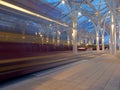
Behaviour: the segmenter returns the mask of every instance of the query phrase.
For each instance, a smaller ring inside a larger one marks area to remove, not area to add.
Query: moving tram
[[[50,59],[45,60],[42,58],[40,57],[49,55],[53,52],[56,56],[59,51],[68,51],[72,50],[72,46],[70,44],[68,45],[66,40],[60,40],[59,45],[57,42],[57,38],[55,35],[54,42],[51,34],[50,32],[48,36],[47,36],[45,31],[47,31],[47,26],[42,27],[45,23],[46,22],[38,23],[30,19],[17,15],[12,14],[4,11],[3,10],[1,14],[0,12],[0,81],[4,81],[9,79],[12,78],[27,74],[45,69],[57,66],[62,64],[69,63],[68,61],[59,61],[51,59],[52,61],[48,60]]]

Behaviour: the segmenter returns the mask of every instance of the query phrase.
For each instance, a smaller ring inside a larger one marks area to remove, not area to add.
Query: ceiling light
[[[88,21],[89,22],[91,22],[90,18]]]
[[[78,12],[78,15],[81,16],[82,15],[81,12]]]
[[[65,4],[65,1],[63,0],[62,1],[62,2],[60,3]]]

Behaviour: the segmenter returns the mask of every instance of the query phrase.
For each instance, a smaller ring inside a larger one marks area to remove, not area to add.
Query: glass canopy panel
[[[106,21],[109,25],[111,21],[109,16],[106,20]]]
[[[85,0],[74,0],[75,1],[73,2],[80,3]]]
[[[79,16],[78,23],[82,23],[84,21],[88,20],[88,18],[84,16],[81,16],[80,18]]]
[[[93,4],[98,11],[98,9],[99,5],[97,5],[101,3],[99,2],[102,0],[95,0],[92,2],[92,6]]]
[[[67,17],[63,17],[61,18],[62,22],[65,22],[69,24],[71,21],[71,17],[69,16],[65,16]]]
[[[109,11],[107,7],[105,8],[102,10],[101,10],[100,14],[104,14],[108,12]]]
[[[85,25],[85,30],[88,32],[93,32],[94,31],[94,27],[92,23],[91,22],[87,22],[83,25]]]
[[[107,6],[106,4],[105,4],[101,4],[100,9],[100,10],[108,7]]]
[[[66,14],[69,13],[68,9],[65,4],[60,3],[57,7],[58,9],[62,11],[62,14]]]
[[[94,0],[92,3],[96,9],[97,11],[99,8],[102,9],[106,7],[106,3],[105,0]]]
[[[95,30],[93,24],[90,22],[87,21],[89,20],[85,21],[81,24],[79,25],[79,29],[86,30],[84,31],[90,32],[94,32]]]
[[[55,5],[59,3],[60,2],[62,1],[60,0],[41,0],[42,2],[47,3],[53,5]]]
[[[85,30],[89,32],[94,32],[95,31],[94,27],[89,27]]]
[[[82,7],[85,11],[86,10],[90,12],[93,12],[93,9],[86,4],[82,4],[81,8]]]
[[[104,43],[105,41],[105,44],[109,44],[109,39],[110,37],[111,36],[107,35],[105,37]]]

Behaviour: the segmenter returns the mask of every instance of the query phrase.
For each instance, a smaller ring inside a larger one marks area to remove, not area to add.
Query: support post
[[[119,24],[119,28],[118,26],[119,30],[119,43],[118,41],[119,50],[120,52],[120,21]]]
[[[57,31],[57,44],[59,47],[60,43],[60,38],[61,32],[59,31]]]
[[[55,43],[55,39],[53,35],[52,42],[54,46]]]
[[[73,53],[76,54],[77,54],[77,19],[75,18],[73,18],[73,29],[72,27],[73,35]]]
[[[104,33],[102,33],[102,50],[103,52],[105,48],[104,41]]]
[[[112,51],[111,42],[111,38],[109,38],[109,51],[111,55],[112,53],[111,54]]]
[[[94,46],[94,39],[92,39],[92,43]]]
[[[111,42],[111,52],[109,53],[113,54],[116,54],[116,29],[115,28],[114,17],[112,13],[111,18],[111,30],[110,34]]]
[[[70,42],[70,38],[68,34],[67,37],[67,42],[69,48]]]
[[[85,44],[87,44],[88,43],[87,36],[85,39]]]
[[[96,34],[96,46],[98,52],[99,50],[99,31],[97,29]]]
[[[119,35],[119,39],[118,44],[119,50],[120,52],[120,19],[118,15],[117,17],[118,23]],[[118,0],[118,11],[120,14],[120,0]]]

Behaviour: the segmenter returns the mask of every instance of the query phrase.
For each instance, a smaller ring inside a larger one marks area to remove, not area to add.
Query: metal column
[[[70,42],[70,38],[68,34],[67,37],[67,42],[69,48]]]
[[[105,47],[104,42],[104,32],[102,35],[102,50],[103,52]]]
[[[99,50],[99,31],[97,29],[96,34],[96,46],[98,52]]]
[[[119,24],[119,28],[118,26],[119,32],[119,43],[118,41],[119,50],[120,52],[120,21]]]
[[[61,32],[59,31],[57,31],[57,44],[59,47],[60,43],[60,38]]]
[[[110,33],[111,45],[111,54],[116,54],[116,32],[114,20],[114,16],[115,15],[111,14],[111,33],[110,31],[111,35]]]
[[[77,54],[77,19],[75,18],[73,18],[73,29],[72,27],[73,33],[73,53],[76,54]]]
[[[104,40],[104,36],[105,30],[104,32],[105,28],[105,25],[103,30],[103,28],[101,28],[102,38],[102,51],[106,50],[105,49]]]

